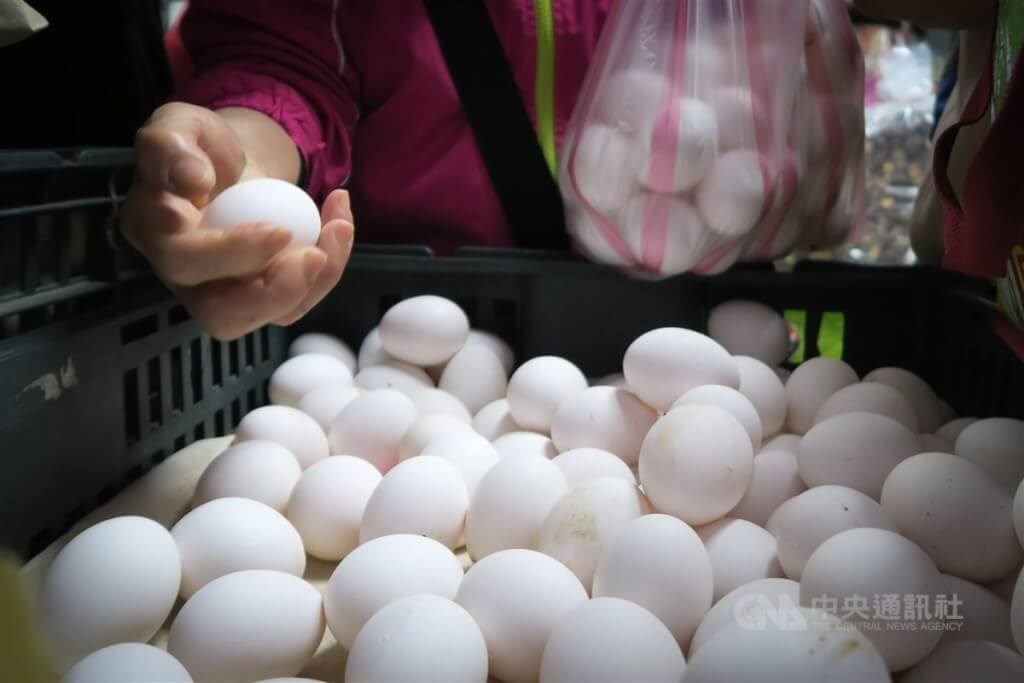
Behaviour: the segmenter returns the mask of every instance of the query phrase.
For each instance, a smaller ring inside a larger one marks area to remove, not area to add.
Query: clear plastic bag
[[[567,209],[570,234],[579,250],[594,260],[647,276],[662,277],[688,272],[709,274],[725,270],[744,256],[767,251],[798,199],[800,155],[790,142],[796,132],[793,115],[801,80],[800,66],[807,25],[808,0],[618,0],[611,13],[567,134],[560,169],[560,182]]]
[[[802,90],[797,109],[798,130],[803,131],[800,146],[804,151],[804,171],[800,194],[804,229],[800,245],[808,249],[831,248],[859,238],[863,230],[865,215],[865,167],[864,58],[848,12],[846,0],[812,0],[805,55],[806,88]]]

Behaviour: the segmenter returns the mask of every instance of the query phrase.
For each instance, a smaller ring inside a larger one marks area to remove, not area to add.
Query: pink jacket
[[[180,86],[177,99],[212,108],[243,106],[262,111],[285,127],[305,158],[308,191],[319,200],[335,187],[346,186],[352,194],[358,237],[362,242],[427,244],[443,255],[460,246],[511,246],[513,241],[422,3],[418,0],[192,0],[180,26],[182,41],[194,67],[193,76]],[[555,63],[554,116],[559,147],[612,0],[485,0],[534,123],[537,52],[537,8],[549,2],[553,9]]]

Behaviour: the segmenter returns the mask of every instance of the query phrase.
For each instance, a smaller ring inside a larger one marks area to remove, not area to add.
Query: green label
[[[994,73],[993,116],[1002,105],[1018,54],[1024,41],[1024,0],[1001,0],[999,13],[994,58]]]

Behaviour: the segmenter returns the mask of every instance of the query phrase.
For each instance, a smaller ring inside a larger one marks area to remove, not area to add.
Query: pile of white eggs
[[[597,261],[664,277],[689,272],[720,273],[740,260],[766,261],[784,256],[797,246],[827,246],[842,243],[849,236],[863,191],[863,112],[863,66],[844,46],[856,40],[841,3],[812,2],[818,20],[808,27],[803,46],[794,43],[792,8],[773,6],[764,16],[739,18],[709,2],[689,16],[690,28],[685,39],[664,34],[651,15],[659,12],[639,4],[626,10],[623,32],[603,61],[591,66],[599,75],[592,103],[583,108],[571,131],[560,184],[567,199],[569,228],[584,254]],[[679,59],[672,51],[684,47],[675,80],[667,64]],[[743,20],[758,24],[755,34],[744,32]],[[642,41],[627,32],[645,30]]]
[[[232,445],[204,470],[190,510],[169,530],[146,518],[121,516],[90,527],[61,550],[44,582],[40,602],[44,629],[69,681],[258,681],[301,674],[328,632],[349,655],[336,680],[409,682],[782,681],[900,681],[1024,680],[1024,549],[1024,421],[957,417],[921,378],[898,368],[881,368],[862,378],[842,360],[815,357],[789,374],[777,367],[788,355],[787,325],[777,313],[758,303],[734,300],[713,310],[707,335],[681,328],[654,329],[625,349],[621,374],[592,382],[567,358],[535,357],[514,368],[512,350],[500,338],[471,328],[464,311],[444,297],[420,296],[395,304],[355,354],[337,338],[315,334],[300,336],[270,382],[272,403],[244,416]],[[313,561],[336,563],[323,591],[302,578]],[[145,644],[169,621],[167,651]]]

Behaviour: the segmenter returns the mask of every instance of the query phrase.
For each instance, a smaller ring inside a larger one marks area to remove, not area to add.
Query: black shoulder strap
[[[548,168],[510,66],[483,0],[424,0],[428,14],[494,187],[520,247],[530,249],[567,250],[569,243],[565,227],[564,211],[558,186]]]

